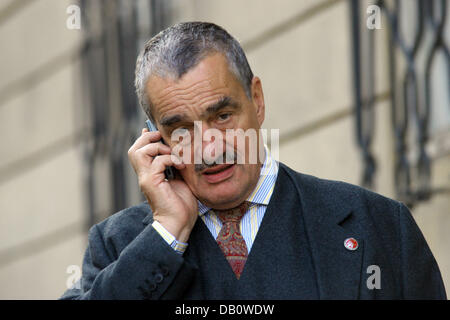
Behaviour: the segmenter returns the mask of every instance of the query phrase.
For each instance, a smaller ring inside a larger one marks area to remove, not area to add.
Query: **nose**
[[[195,159],[201,159],[201,162],[208,164],[212,164],[221,155],[225,152],[223,139],[224,139],[223,133],[219,130],[211,126],[205,122],[198,121],[195,125],[194,135],[197,134],[202,135],[199,137],[194,136],[197,142],[197,146],[195,149],[196,155]]]

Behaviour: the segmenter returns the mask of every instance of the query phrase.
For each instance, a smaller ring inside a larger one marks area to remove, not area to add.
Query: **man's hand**
[[[179,241],[183,242],[187,242],[188,238],[198,216],[198,209],[197,200],[185,182],[181,179],[166,180],[164,173],[166,166],[172,166],[179,170],[184,169],[185,165],[171,153],[171,148],[160,142],[161,138],[160,132],[150,132],[144,128],[141,135],[130,148],[128,152],[129,159],[138,177],[139,185],[141,189],[148,201],[153,211],[153,218],[157,221]]]

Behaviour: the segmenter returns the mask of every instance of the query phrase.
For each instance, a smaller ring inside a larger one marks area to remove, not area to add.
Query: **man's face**
[[[255,76],[252,81],[252,95],[249,100],[241,84],[229,69],[227,60],[222,54],[216,53],[207,56],[195,67],[177,80],[155,76],[149,78],[146,88],[153,106],[152,113],[164,140],[172,149],[178,142],[171,139],[173,133],[182,130],[187,130],[194,141],[194,130],[198,135],[200,124],[202,137],[196,150],[191,143],[191,160],[180,173],[182,177],[196,197],[207,206],[219,209],[225,209],[237,206],[247,198],[255,187],[259,177],[261,162],[259,157],[258,162],[249,161],[250,153],[255,151],[246,143],[244,148],[238,149],[236,139],[226,139],[226,130],[233,129],[241,129],[245,131],[253,128],[257,133],[257,146],[259,151],[261,138],[258,131],[264,119],[264,99],[260,80]],[[221,156],[226,152],[230,154],[234,151],[240,154],[245,153],[245,163],[241,164],[236,163],[230,165],[224,164],[209,166],[194,164],[194,153],[211,155],[210,159]],[[205,140],[205,133],[210,129],[215,129],[222,133],[223,141],[221,151],[211,138]]]

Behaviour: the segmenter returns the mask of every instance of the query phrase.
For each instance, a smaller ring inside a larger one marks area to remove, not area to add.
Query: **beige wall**
[[[86,244],[86,236],[83,226],[86,212],[82,179],[84,171],[80,146],[80,129],[74,119],[80,103],[78,88],[80,68],[75,49],[81,41],[81,31],[66,29],[66,9],[73,1],[48,0],[30,1],[2,1],[0,8],[0,67],[0,147],[2,151],[0,159],[0,299],[55,299],[66,289],[67,265],[80,264]]]
[[[0,71],[0,149],[2,153],[0,160],[0,299],[55,299],[65,290],[67,277],[66,268],[70,265],[80,265],[86,244],[84,222],[87,217],[83,183],[84,167],[80,145],[84,141],[83,130],[74,118],[78,115],[81,102],[79,64],[76,53],[81,40],[81,31],[66,29],[66,7],[75,1],[63,0],[37,0],[11,7],[12,1],[2,1],[0,5]],[[298,171],[326,178],[358,184],[362,165],[355,141],[352,106],[351,46],[348,3],[344,1],[293,0],[273,1],[248,0],[244,1],[172,0],[173,22],[189,20],[207,20],[223,26],[243,43],[253,70],[262,80],[267,109],[265,128],[280,128],[280,160]],[[443,193],[413,209],[413,213],[439,264],[448,291],[450,287],[450,194]],[[385,69],[377,70],[377,92],[381,97],[376,104],[376,134],[373,147],[379,166],[376,182],[376,191],[391,198],[395,196],[392,176],[393,150]],[[450,157],[447,152],[433,163],[433,186],[449,187]],[[377,58],[386,63],[382,29],[377,37]]]

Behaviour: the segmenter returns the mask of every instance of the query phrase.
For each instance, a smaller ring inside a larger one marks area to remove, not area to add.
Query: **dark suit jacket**
[[[438,266],[424,238],[406,206],[360,187],[341,182],[325,180],[298,173],[281,164],[274,191],[240,280],[236,280],[214,240],[202,220],[198,219],[190,237],[188,249],[183,256],[176,253],[151,226],[152,214],[147,203],[123,210],[91,228],[89,234],[89,243],[84,257],[81,289],[72,288],[65,292],[61,299],[446,299],[446,294]],[[344,247],[344,239],[354,237],[358,242],[358,248],[352,252]]]

